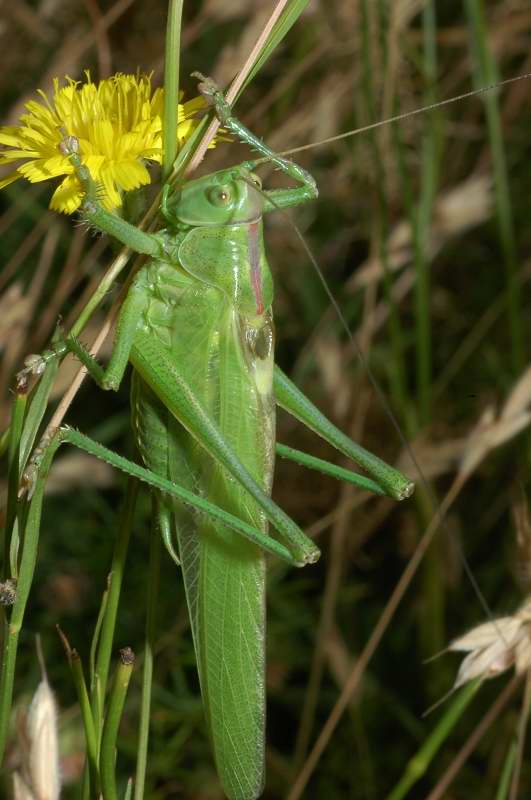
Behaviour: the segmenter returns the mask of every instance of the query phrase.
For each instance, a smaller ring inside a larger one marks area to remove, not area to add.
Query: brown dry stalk
[[[268,21],[261,32],[255,44],[241,69],[235,78],[226,94],[226,100],[231,106],[244,83],[274,26],[288,2],[288,0],[279,0]],[[213,119],[203,137],[191,160],[187,170],[187,174],[191,173],[196,169],[203,159],[210,143],[213,139],[220,125],[219,120]]]

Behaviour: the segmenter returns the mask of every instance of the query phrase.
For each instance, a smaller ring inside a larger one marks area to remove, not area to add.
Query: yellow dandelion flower
[[[65,77],[66,85],[61,87],[55,78],[52,102],[43,91],[39,91],[40,99],[26,103],[27,112],[20,117],[20,126],[0,127],[0,164],[12,164],[23,159],[27,159],[0,180],[0,189],[22,177],[31,182],[39,182],[65,176],[51,197],[50,208],[66,214],[72,214],[81,204],[82,192],[68,157],[58,148],[66,134],[78,138],[82,161],[102,188],[101,202],[110,211],[122,205],[122,193],[150,183],[151,178],[145,162],[162,162],[162,127],[163,89],[152,90],[150,76],[118,74],[95,84],[87,71],[84,83]],[[198,124],[194,116],[206,104],[201,96],[178,106],[178,141],[183,144]]]

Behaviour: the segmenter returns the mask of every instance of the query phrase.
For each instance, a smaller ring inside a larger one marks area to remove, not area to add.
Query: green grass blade
[[[68,652],[71,670],[79,702],[85,735],[88,767],[90,778],[90,797],[98,797],[100,790],[100,782],[98,764],[98,739],[91,708],[89,696],[85,680],[81,658],[76,650],[72,650]]]
[[[120,651],[120,662],[116,670],[109,701],[109,705],[105,720],[102,741],[102,746],[100,760],[100,767],[102,794],[103,800],[118,800],[115,775],[116,747],[117,736],[126,696],[134,664],[134,655],[130,648],[125,648]]]
[[[134,794],[134,800],[143,800],[144,796],[148,748],[152,690],[154,659],[154,651],[156,642],[157,620],[157,607],[159,594],[161,547],[161,538],[157,527],[156,502],[154,498],[152,504],[153,511],[150,544],[150,558],[148,574],[148,596],[146,620],[144,660],[142,675],[142,690],[135,781]]]
[[[106,694],[108,677],[122,583],[138,493],[138,482],[131,478],[127,483],[127,488],[118,527],[118,531],[113,552],[110,575],[110,584],[106,594],[106,599],[100,632],[98,637],[97,650],[94,673],[94,689],[99,694],[102,704]],[[97,725],[102,721],[93,708]]]
[[[8,577],[8,573],[10,560],[11,538],[16,517],[18,504],[18,491],[20,471],[20,444],[27,403],[26,386],[21,391],[17,391],[13,405],[12,417],[9,430],[10,434],[8,456],[8,491],[5,515],[5,522],[2,530],[3,542],[2,549],[4,556],[2,571],[2,579],[4,580]]]
[[[444,742],[451,733],[460,718],[465,711],[475,695],[481,684],[481,680],[477,680],[470,683],[459,692],[442,718],[428,737],[422,746],[407,764],[402,777],[391,793],[387,796],[386,800],[402,800],[410,790],[424,775],[430,764]]]
[[[47,408],[48,401],[59,365],[57,359],[52,359],[46,366],[45,370],[35,388],[30,394],[25,422],[20,441],[20,465],[22,471],[25,466],[35,443],[39,428]]]
[[[511,787],[513,772],[516,761],[518,750],[517,737],[514,737],[510,744],[504,761],[496,794],[495,800],[509,800],[509,794]]]
[[[33,578],[37,558],[40,526],[45,485],[53,457],[61,441],[57,439],[51,443],[42,460],[30,505],[25,528],[16,591],[16,597],[10,615],[4,608],[4,615],[0,686],[0,763],[3,759],[8,732],[11,710],[15,669],[19,637]]]
[[[484,100],[489,141],[492,155],[494,179],[496,214],[500,245],[503,255],[506,273],[506,293],[507,311],[511,336],[513,370],[518,374],[525,366],[525,354],[522,321],[522,302],[520,285],[518,281],[518,262],[514,226],[514,222],[502,128],[502,121],[496,92],[489,92],[483,95]],[[499,79],[496,64],[490,49],[485,20],[483,4],[481,0],[466,0],[465,4],[471,33],[475,67],[474,71],[476,87],[495,84]]]
[[[423,137],[422,156],[421,189],[417,213],[413,224],[414,244],[416,327],[416,346],[419,413],[419,424],[424,425],[429,422],[431,399],[431,333],[430,262],[427,250],[429,240],[433,209],[438,179],[439,128],[437,111],[432,111],[428,117],[427,131]],[[425,6],[422,17],[424,46],[423,51],[423,61],[424,77],[427,87],[424,98],[425,105],[432,105],[437,101],[436,88],[437,73],[436,12],[434,2],[430,0]]]
[[[371,159],[375,175],[374,185],[376,194],[374,216],[375,220],[372,235],[376,241],[376,251],[383,268],[383,290],[385,299],[389,309],[389,331],[392,354],[388,369],[390,389],[393,406],[399,410],[400,419],[404,421],[410,434],[409,418],[413,405],[408,397],[405,360],[404,333],[396,304],[393,297],[393,289],[394,277],[389,265],[388,241],[390,232],[390,213],[385,188],[388,182],[382,150],[376,131],[372,130],[368,133],[368,146],[371,151]],[[377,13],[377,8],[367,0],[361,0],[361,68],[363,96],[366,108],[366,119],[372,122],[379,118],[375,96],[374,77],[378,68],[372,41],[376,41],[371,23],[373,14]]]
[[[179,85],[180,44],[183,0],[170,0],[166,31],[165,55],[164,96],[163,131],[163,148],[162,178],[165,182],[171,173],[177,152],[177,140]]]

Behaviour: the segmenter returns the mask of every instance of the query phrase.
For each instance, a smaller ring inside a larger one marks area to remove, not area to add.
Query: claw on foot
[[[204,97],[208,104],[214,107],[216,114],[222,125],[226,125],[231,116],[231,108],[215,81],[211,78],[206,76],[197,71],[192,73],[192,76],[199,79],[198,89],[201,95]]]
[[[65,135],[61,141],[58,146],[60,151],[63,155],[70,156],[79,154],[80,148],[79,139],[75,136],[69,135]]]
[[[213,79],[204,75],[204,74],[198,71],[194,71],[190,76],[199,79],[198,90],[207,100],[213,98],[215,94],[219,92],[219,88]]]

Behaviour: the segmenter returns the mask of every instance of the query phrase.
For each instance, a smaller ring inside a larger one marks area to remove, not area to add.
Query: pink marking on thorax
[[[256,311],[257,315],[263,314],[264,310],[261,282],[260,256],[259,239],[258,235],[259,231],[259,222],[248,223],[248,248],[250,267],[250,277],[256,303]]]

